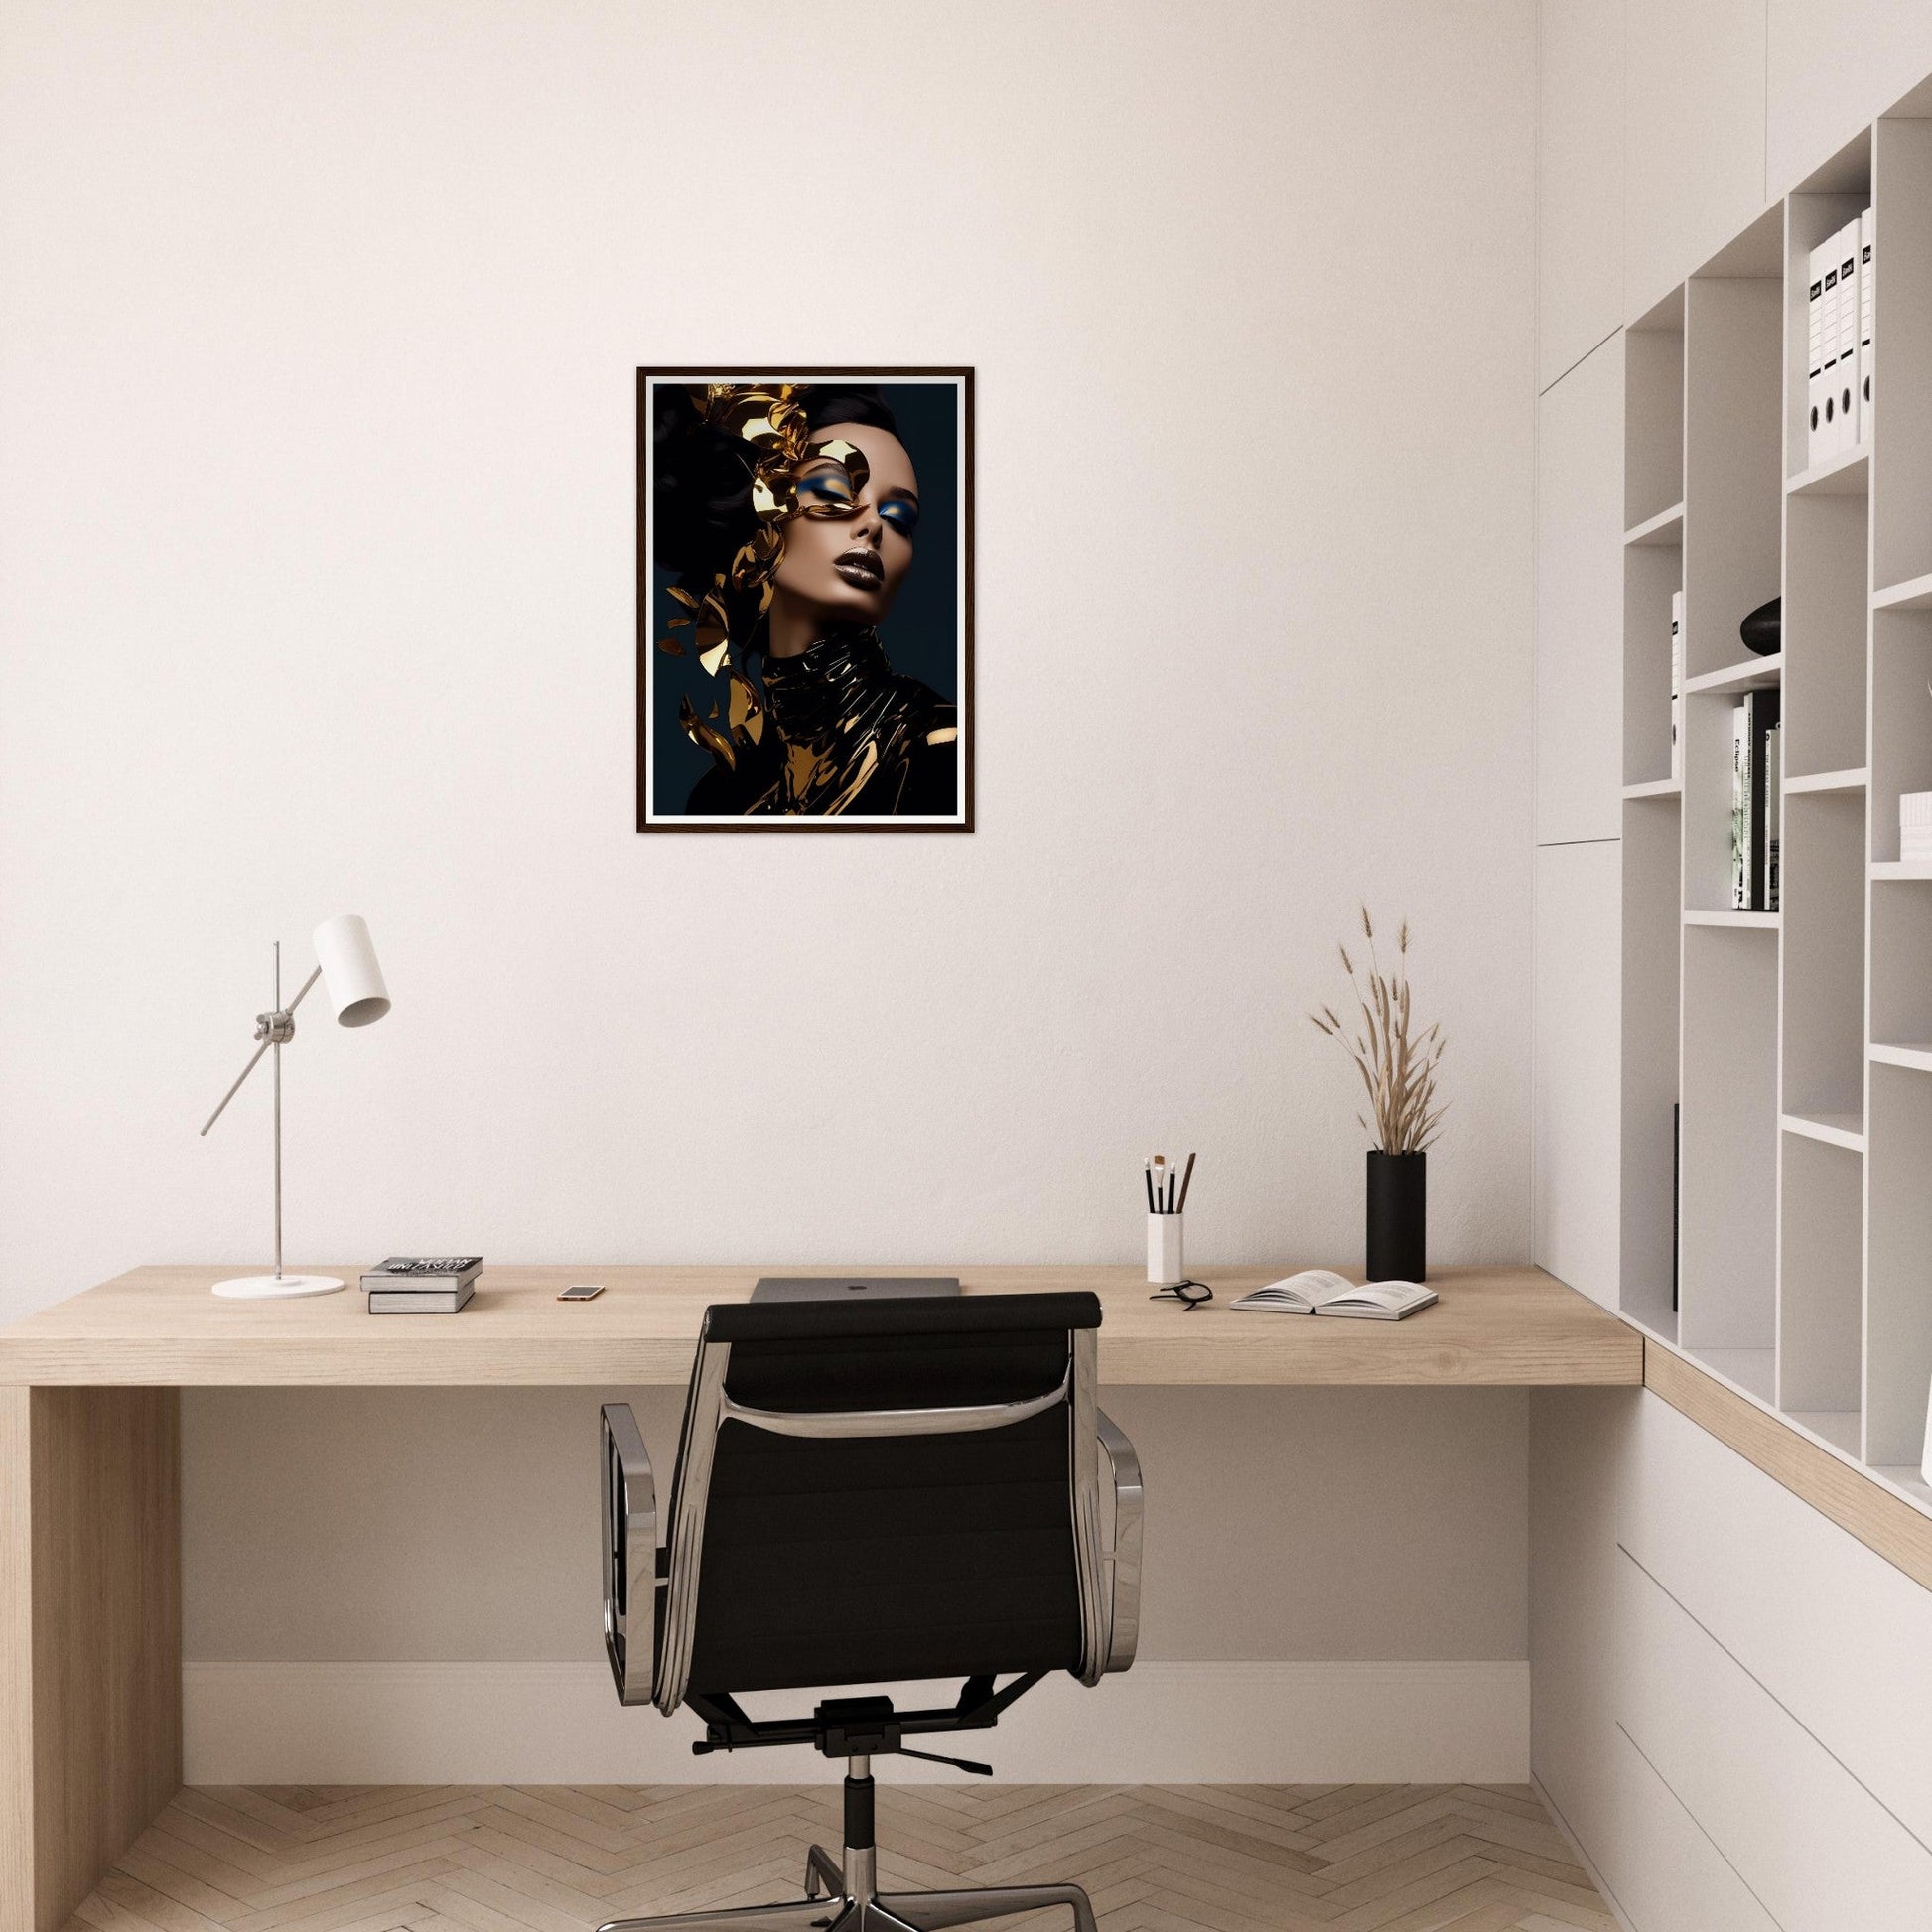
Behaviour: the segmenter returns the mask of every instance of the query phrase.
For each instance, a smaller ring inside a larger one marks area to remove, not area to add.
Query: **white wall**
[[[1530,0],[1408,7],[956,4],[874,15],[716,4],[36,4],[0,18],[0,1314],[17,1314],[148,1258],[264,1259],[268,1092],[251,1090],[205,1143],[194,1131],[242,1059],[277,933],[305,971],[309,927],[344,907],[369,916],[397,1004],[373,1033],[304,1022],[288,1062],[288,1243],[296,1262],[472,1247],[501,1258],[820,1262],[1132,1258],[1141,1235],[1132,1166],[1152,1146],[1199,1148],[1189,1259],[1359,1257],[1361,1149],[1352,1072],[1306,1022],[1359,898],[1414,920],[1420,1000],[1448,1023],[1452,1113],[1431,1176],[1434,1258],[1514,1260],[1528,1249],[1529,702],[1534,31]],[[633,369],[641,362],[973,363],[978,369],[978,824],[967,838],[639,839],[632,831]],[[1521,1607],[1442,1623],[1438,1654],[1521,1657]],[[191,1410],[191,1485],[250,1448],[235,1410]],[[225,1562],[263,1526],[231,1511],[193,1532],[190,1564]],[[1521,1435],[1520,1402],[1472,1420],[1456,1467]],[[1197,1422],[1226,1464],[1255,1442],[1245,1411]],[[1518,1533],[1515,1485],[1480,1498],[1484,1547]],[[515,1420],[479,1395],[462,1425],[485,1437]]]
[[[369,915],[397,1001],[378,1031],[346,1035],[305,1018],[289,1063],[289,1243],[308,1259],[462,1246],[517,1258],[1130,1258],[1140,1236],[1132,1164],[1153,1145],[1199,1146],[1193,1245],[1201,1259],[1356,1253],[1361,1219],[1353,1074],[1305,1022],[1359,896],[1415,919],[1422,1000],[1449,1021],[1454,1116],[1432,1176],[1437,1254],[1509,1258],[1526,1249],[1531,37],[1527,7],[948,6],[836,29],[821,9],[600,5],[19,5],[0,39],[0,516],[4,516],[0,985],[6,1311],[18,1312],[149,1257],[260,1258],[266,1234],[266,1091],[200,1143],[194,1131],[243,1057],[276,933],[302,968],[314,920],[346,905]],[[963,839],[639,839],[632,831],[633,368],[641,361],[970,361],[979,367],[979,832]],[[1351,234],[1347,327],[1315,297]],[[1480,256],[1500,272],[1482,305],[1439,300]]]

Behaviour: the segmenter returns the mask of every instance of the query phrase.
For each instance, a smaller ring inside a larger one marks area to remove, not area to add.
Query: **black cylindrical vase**
[[[1420,1152],[1394,1154],[1371,1149],[1366,1156],[1366,1272],[1371,1281],[1395,1280],[1424,1281],[1426,1270],[1426,1153]]]

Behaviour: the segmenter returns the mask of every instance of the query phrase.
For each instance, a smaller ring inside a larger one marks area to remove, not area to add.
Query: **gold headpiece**
[[[801,396],[807,384],[693,384],[687,392],[703,421],[744,442],[751,457],[751,503],[758,526],[702,594],[675,584],[668,593],[684,610],[667,624],[671,632],[690,630],[700,664],[711,677],[729,674],[725,713],[714,702],[707,722],[699,719],[688,695],[680,699],[679,721],[688,736],[729,769],[736,769],[738,746],[761,742],[765,712],[758,690],[733,661],[733,641],[742,647],[770,605],[773,579],[784,553],[783,525],[796,515],[833,519],[853,514],[852,504],[818,500],[801,507],[796,493],[796,473],[806,462],[831,461],[845,470],[855,501],[869,481],[869,465],[858,448],[840,437],[811,442]],[[669,635],[657,647],[669,655],[686,655],[683,641]]]

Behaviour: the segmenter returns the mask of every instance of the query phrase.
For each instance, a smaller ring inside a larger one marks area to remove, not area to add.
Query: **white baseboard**
[[[1189,1782],[1525,1782],[1529,1775],[1529,1667],[1526,1661],[1144,1663],[1089,1690],[1060,1675],[1034,1690],[990,1732],[960,1734],[958,1752],[991,1760],[1004,1780],[1049,1783]],[[188,1663],[184,1667],[186,1780],[200,1784],[811,1782],[825,1771],[797,1749],[690,1755],[698,1721],[619,1706],[602,1663]],[[961,1774],[900,1759],[892,1768],[893,1779]],[[755,1713],[767,1715],[783,1698],[748,1699]]]

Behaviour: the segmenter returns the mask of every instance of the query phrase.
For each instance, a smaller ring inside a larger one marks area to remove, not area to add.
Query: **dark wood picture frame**
[[[813,367],[774,364],[751,368],[724,368],[714,365],[638,367],[636,383],[635,737],[636,830],[641,833],[771,832],[789,835],[810,832],[948,834],[974,831],[977,717],[975,698],[975,369],[970,366],[895,365],[871,364]],[[647,694],[653,667],[650,530],[646,470],[651,424],[648,400],[652,380],[778,380],[807,382],[834,378],[891,381],[946,380],[960,383],[961,437],[959,531],[961,566],[961,687],[957,699],[960,722],[960,814],[956,823],[902,822],[884,817],[804,816],[683,819],[649,815],[650,768]]]

